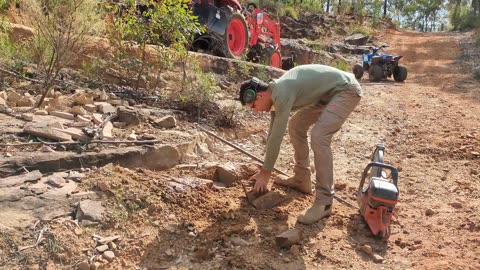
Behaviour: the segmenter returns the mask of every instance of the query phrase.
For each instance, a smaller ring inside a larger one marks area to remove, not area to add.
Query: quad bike
[[[373,82],[377,82],[393,75],[395,81],[403,82],[407,77],[407,69],[404,65],[400,65],[399,60],[403,57],[400,55],[390,55],[378,52],[382,49],[388,47],[387,45],[383,45],[379,47],[369,47],[372,51],[372,53],[362,55],[363,64],[355,64],[352,71],[357,79],[361,79],[365,71],[368,71],[369,76],[369,80]]]
[[[197,16],[200,23],[206,26],[208,32],[197,37],[192,45],[195,50],[208,51],[223,57],[241,59],[245,57],[250,61],[273,66],[278,68],[282,68],[282,59],[280,53],[280,25],[276,23],[252,2],[243,7],[237,0],[222,0],[218,1],[206,0],[193,0],[192,4],[194,16]]]

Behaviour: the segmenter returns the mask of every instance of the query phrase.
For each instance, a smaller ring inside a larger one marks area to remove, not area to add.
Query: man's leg
[[[307,133],[309,129],[318,119],[324,107],[318,104],[309,106],[298,111],[290,120],[288,125],[288,129],[290,140],[294,149],[294,156],[295,164],[293,177],[287,178],[282,176],[278,176],[275,181],[276,184],[291,187],[304,193],[311,194],[313,193],[313,187],[311,179],[309,149]]]
[[[331,140],[333,136],[341,127],[347,118],[359,102],[360,98],[356,92],[352,89],[339,92],[329,102],[312,129],[311,134],[311,143],[314,154],[315,165],[316,169],[316,198],[313,206],[302,213],[298,218],[299,222],[305,224],[311,224],[316,222],[320,219],[330,214],[332,209],[331,207],[334,193],[333,188],[333,158],[331,148]]]

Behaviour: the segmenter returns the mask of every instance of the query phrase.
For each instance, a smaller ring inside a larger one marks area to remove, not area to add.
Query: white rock
[[[105,251],[103,254],[103,258],[107,260],[108,262],[112,262],[114,260],[115,256],[114,252],[112,251]]]

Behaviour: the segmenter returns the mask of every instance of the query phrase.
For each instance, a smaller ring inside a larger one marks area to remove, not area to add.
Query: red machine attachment
[[[261,62],[264,64],[280,68],[282,67],[282,61],[280,51],[281,51],[280,32],[280,25],[274,21],[265,13],[254,4],[250,3],[244,13],[249,27],[250,35],[250,39],[249,44],[250,48],[247,55],[250,60],[254,62]]]
[[[193,43],[193,47],[202,51],[209,51],[224,57],[241,59],[246,55],[248,60],[255,62],[280,68],[282,67],[282,59],[280,53],[280,25],[269,18],[267,14],[260,9],[253,3],[249,3],[246,7],[242,7],[237,0],[194,0],[192,3],[194,15],[198,16],[199,22],[207,27],[208,30],[206,34],[198,37]]]

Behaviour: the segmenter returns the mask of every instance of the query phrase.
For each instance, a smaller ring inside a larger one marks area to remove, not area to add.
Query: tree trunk
[[[326,11],[328,13],[330,9],[330,0],[327,0],[327,4]]]
[[[387,0],[384,0],[384,10],[383,17],[386,17],[387,11]]]
[[[472,0],[472,3],[473,13],[475,17],[479,17],[480,15],[480,0]]]
[[[460,7],[461,0],[456,0],[453,14],[452,19],[453,30],[457,30],[458,26],[459,9]]]

